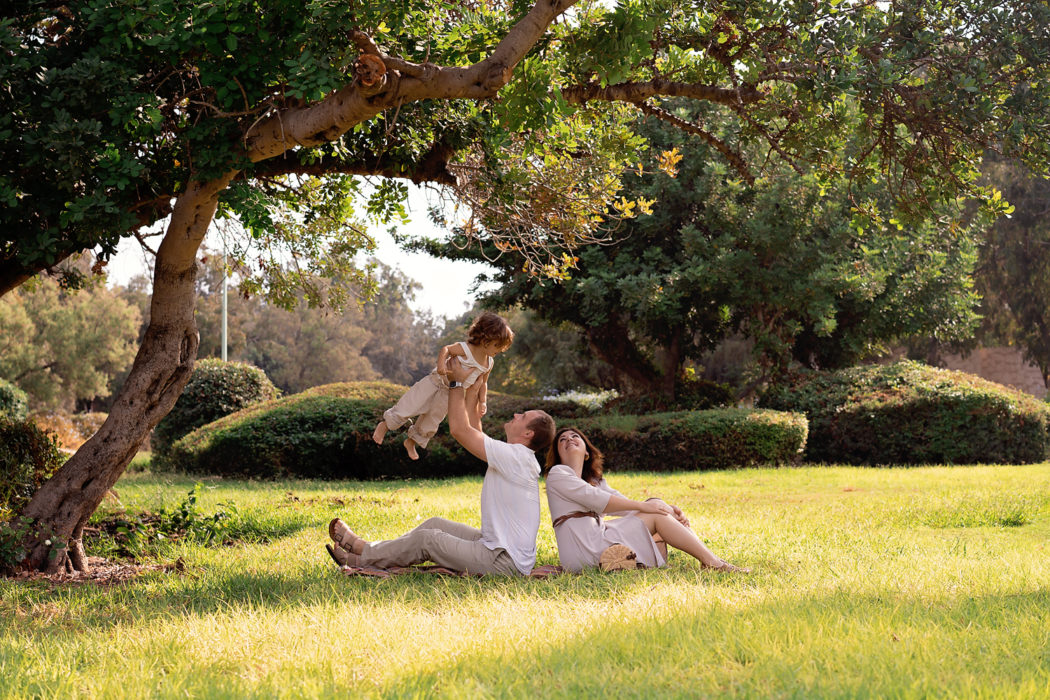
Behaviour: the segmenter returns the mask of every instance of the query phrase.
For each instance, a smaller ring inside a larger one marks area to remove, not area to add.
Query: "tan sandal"
[[[329,525],[329,535],[339,548],[354,554],[354,545],[359,541],[365,541],[356,535],[340,518],[334,518]]]
[[[360,556],[338,546],[334,546],[331,544],[325,544],[325,548],[329,555],[340,567],[349,566],[359,566]]]
[[[627,546],[620,544],[615,544],[605,549],[602,553],[599,559],[599,569],[605,572],[625,570],[644,569],[644,565],[638,562],[636,553]]]

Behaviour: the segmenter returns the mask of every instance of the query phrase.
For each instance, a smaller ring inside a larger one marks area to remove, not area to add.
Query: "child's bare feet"
[[[372,439],[379,445],[382,445],[386,433],[389,428],[383,419],[376,427],[373,433]]]
[[[404,445],[410,459],[414,460],[418,460],[419,456],[417,452],[417,446],[415,442],[410,438],[405,438]]]

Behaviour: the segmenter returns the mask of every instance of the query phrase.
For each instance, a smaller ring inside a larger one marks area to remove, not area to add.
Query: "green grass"
[[[630,496],[661,495],[682,505],[715,553],[755,569],[751,576],[707,573],[682,554],[673,554],[667,569],[607,575],[560,576],[545,580],[459,579],[414,575],[384,581],[340,576],[322,549],[328,520],[338,514],[366,538],[394,537],[432,514],[478,524],[479,479],[371,483],[205,481],[201,502],[204,514],[234,502],[237,532],[260,533],[269,541],[208,548],[186,543],[168,544],[160,559],[184,558],[185,572],[152,572],[124,585],[108,587],[0,581],[0,697],[124,698],[157,697],[713,697],[1050,697],[1050,464],[1024,466],[893,469],[809,468],[675,474],[614,474],[611,484]],[[121,505],[130,510],[154,510],[179,503],[194,484],[192,478],[130,473],[116,486]],[[557,563],[553,534],[544,523],[539,540],[540,564]],[[119,509],[108,499],[103,511]]]

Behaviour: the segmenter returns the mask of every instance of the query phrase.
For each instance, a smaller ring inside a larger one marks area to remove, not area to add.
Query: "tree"
[[[31,288],[26,288],[0,298],[0,377],[11,381],[31,396],[33,407],[40,409],[72,408],[77,399],[88,399],[107,394],[110,380],[132,364],[140,313],[99,282],[79,290],[63,290],[55,279],[44,277],[35,281]]]
[[[59,3],[25,0],[0,21],[0,202],[0,227],[9,237],[0,249],[0,294],[77,251],[97,245],[110,255],[119,239],[170,215],[156,261],[150,323],[132,370],[102,429],[40,490],[21,515],[37,523],[26,562],[45,567],[52,540],[63,543],[49,566],[85,567],[80,535],[87,519],[133,456],[133,447],[173,404],[191,371],[198,342],[193,316],[197,251],[215,214],[239,218],[255,241],[301,248],[328,278],[344,274],[363,239],[351,224],[347,201],[362,188],[355,175],[378,176],[365,211],[380,216],[396,212],[403,189],[388,177],[443,183],[476,208],[472,233],[527,252],[538,267],[551,242],[577,243],[602,236],[596,217],[616,197],[623,168],[640,144],[627,125],[636,108],[662,114],[659,99],[674,95],[717,105],[736,126],[720,139],[695,122],[674,124],[710,142],[746,180],[762,165],[740,156],[740,144],[761,140],[769,152],[796,165],[842,163],[853,179],[889,179],[904,215],[960,193],[983,196],[971,176],[986,146],[1020,154],[1042,171],[1047,161],[1048,14],[1046,3],[992,0],[745,1],[628,0],[615,4],[566,0],[368,3],[235,0],[219,5],[176,0]],[[827,160],[845,150],[851,158]]]
[[[421,288],[419,284],[399,271],[376,261],[377,271],[375,296],[360,308],[363,314],[361,324],[371,335],[361,351],[375,369],[384,379],[409,386],[430,372],[435,364],[439,347],[438,339],[439,333],[438,322],[430,313],[414,313],[409,305]]]
[[[1002,188],[1005,197],[1014,207],[1011,217],[998,220],[981,243],[977,287],[983,299],[982,309],[985,319],[982,329],[983,337],[1021,346],[1029,360],[1040,367],[1046,387],[1050,388],[1050,318],[1047,311],[1050,306],[1050,210],[1050,182],[1036,176],[1017,164],[991,158],[986,167],[987,178]]]
[[[570,323],[585,334],[591,353],[620,371],[620,392],[673,395],[686,361],[698,362],[729,335],[748,335],[765,379],[794,358],[810,366],[843,367],[897,339],[921,333],[952,341],[969,335],[977,320],[971,275],[976,257],[976,239],[982,229],[980,217],[968,223],[961,207],[937,207],[924,219],[913,216],[906,236],[900,236],[898,221],[870,220],[862,230],[856,224],[856,210],[872,211],[886,200],[885,187],[823,181],[782,168],[750,185],[730,177],[713,159],[712,147],[688,142],[680,132],[653,118],[639,128],[658,152],[674,149],[683,155],[677,179],[643,169],[624,179],[629,198],[652,205],[653,214],[622,221],[615,244],[589,247],[579,252],[574,274],[567,280],[542,279],[526,273],[512,255],[495,260],[494,280],[502,284],[485,302],[501,308],[519,303],[550,323]],[[422,244],[433,252],[455,258],[485,255],[455,242]]]

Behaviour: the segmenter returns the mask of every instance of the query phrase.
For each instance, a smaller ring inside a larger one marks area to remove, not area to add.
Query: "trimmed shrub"
[[[376,446],[371,436],[384,411],[400,397],[407,387],[377,382],[327,385],[253,407],[218,420],[187,435],[173,445],[166,461],[172,467],[190,472],[242,477],[279,478],[367,479],[446,476],[481,473],[483,464],[457,445],[450,450],[448,433],[434,437],[420,461],[409,460],[402,446],[400,433],[389,433],[383,446]]]
[[[444,428],[433,438],[420,461],[409,460],[403,448],[401,433],[388,433],[384,446],[376,446],[370,437],[383,412],[402,394],[406,387],[379,383],[332,384],[252,407],[223,418],[188,434],[173,445],[168,458],[169,466],[190,472],[240,477],[358,479],[456,476],[482,473],[485,465],[457,444]],[[659,470],[728,468],[760,463],[792,462],[805,442],[805,419],[774,411],[732,410],[675,413],[653,416],[601,416],[557,419],[560,424],[572,422],[596,435],[602,449],[612,452],[610,463],[625,469]],[[493,395],[485,422],[491,435],[499,436],[499,426],[517,412],[533,408],[548,409],[547,402]]]
[[[806,445],[808,426],[804,415],[777,411],[732,408],[701,411],[686,411],[636,416],[603,416],[581,420],[575,423],[605,455],[606,468],[614,470],[676,471],[730,469],[766,464],[784,464],[797,462]]]
[[[856,464],[1029,463],[1047,460],[1049,447],[1050,407],[1029,395],[962,372],[938,369],[913,361],[902,361],[890,365],[856,367],[831,373],[807,372],[796,374],[766,392],[760,403],[764,407],[804,412],[810,420],[810,436],[806,458],[811,461]]]
[[[25,419],[27,414],[28,402],[26,393],[13,384],[0,378],[0,418],[6,418],[12,421],[20,421]]]
[[[194,429],[254,404],[276,398],[280,393],[261,369],[244,363],[227,362],[217,359],[205,359],[196,363],[190,379],[170,413],[162,419],[153,432],[152,445],[155,452],[163,456],[174,442]]]
[[[54,437],[40,429],[30,420],[11,421],[0,418],[0,522],[7,521],[29,502],[36,490],[54,474],[64,461]]]

